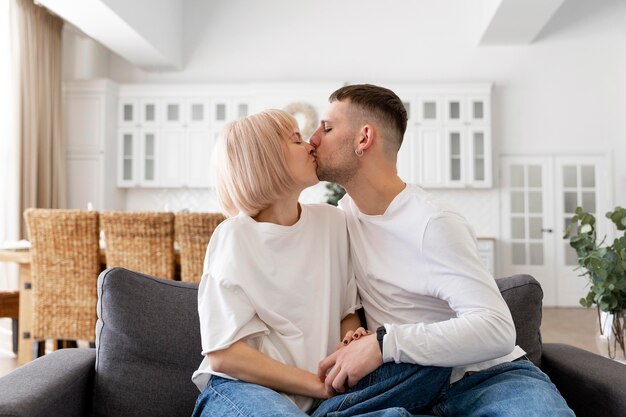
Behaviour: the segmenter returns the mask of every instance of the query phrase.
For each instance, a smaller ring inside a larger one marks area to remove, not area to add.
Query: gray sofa
[[[96,349],[64,349],[44,356],[0,378],[0,416],[89,416],[189,416],[192,412],[198,391],[189,378],[201,361],[201,347],[197,309],[197,285],[158,279],[119,268],[103,271],[98,280],[98,315]],[[518,275],[497,280],[500,289],[512,312],[516,327],[518,344],[528,352],[528,357],[548,374],[579,417],[624,417],[626,413],[626,366],[568,345],[556,344],[542,344],[540,333],[542,291],[537,281],[528,275]]]

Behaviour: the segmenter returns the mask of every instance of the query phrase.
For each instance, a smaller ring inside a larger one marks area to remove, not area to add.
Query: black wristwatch
[[[377,338],[379,345],[381,353],[382,355],[383,351],[383,339],[384,337],[387,333],[385,326],[384,325],[379,327],[378,327],[376,331]]]

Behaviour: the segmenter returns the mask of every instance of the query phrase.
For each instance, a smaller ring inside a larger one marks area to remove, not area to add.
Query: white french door
[[[533,276],[541,283],[544,293],[544,306],[579,306],[579,299],[587,294],[587,277],[580,277],[580,271],[575,271],[577,263],[576,253],[569,245],[569,239],[563,239],[565,229],[578,205],[601,219],[608,208],[608,158],[603,156],[502,156],[501,161],[501,236],[499,248],[500,269],[504,275],[527,273]],[[604,236],[607,228],[606,221],[598,219],[598,238]]]

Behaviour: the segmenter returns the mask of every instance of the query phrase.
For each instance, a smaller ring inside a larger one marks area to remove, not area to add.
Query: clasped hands
[[[377,339],[372,333],[361,327],[353,331],[348,331],[341,342],[336,346],[336,351],[321,361],[318,366],[318,376],[325,386],[328,396],[330,397],[343,392],[357,384],[360,380],[383,364],[383,360]]]

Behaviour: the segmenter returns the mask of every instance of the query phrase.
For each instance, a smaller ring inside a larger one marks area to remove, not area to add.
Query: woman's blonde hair
[[[241,120],[232,122],[225,126],[218,140],[214,151],[213,160],[215,171],[217,198],[224,214],[229,218],[241,212],[253,217],[277,200],[285,196],[295,185],[286,163],[284,153],[284,144],[298,128],[297,121],[289,114],[284,111],[271,109],[247,117]]]

